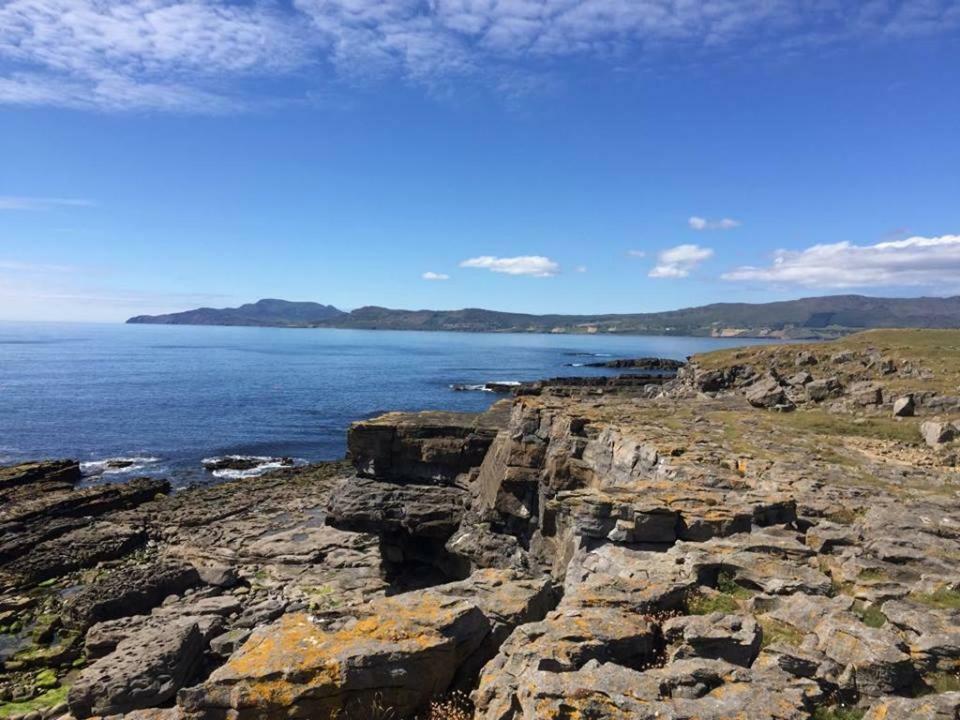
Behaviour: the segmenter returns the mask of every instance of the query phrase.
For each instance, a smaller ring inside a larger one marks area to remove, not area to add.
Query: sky
[[[349,310],[363,305],[444,309],[475,307],[534,313],[645,312],[725,301],[759,302],[836,293],[900,296],[960,295],[960,0],[0,0],[0,320],[122,321],[129,315],[237,305],[264,297],[318,301]]]

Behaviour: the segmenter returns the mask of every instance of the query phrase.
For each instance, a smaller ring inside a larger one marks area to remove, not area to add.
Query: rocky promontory
[[[960,717],[960,332],[879,330],[826,344],[751,347],[694,357],[674,377],[568,378],[524,384],[483,414],[391,413],[350,427],[346,462],[299,467],[172,494],[162,478],[84,487],[77,463],[63,460],[0,468],[0,702],[0,717],[145,720],[474,718],[478,720],[602,719],[937,720]]]

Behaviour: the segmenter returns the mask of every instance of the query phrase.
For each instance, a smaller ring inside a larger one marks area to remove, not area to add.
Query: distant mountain
[[[177,313],[153,316],[139,316],[130,318],[126,323],[137,324],[172,324],[205,325],[305,327],[316,326],[347,314],[332,306],[309,302],[293,302],[276,299],[262,299],[255,303],[243,305],[237,308],[216,309],[212,308],[203,308]]]
[[[286,327],[320,327],[436,331],[587,333],[693,335],[707,336],[808,338],[834,337],[863,329],[889,327],[933,328],[938,327],[960,327],[960,297],[938,298],[875,298],[856,295],[838,295],[759,304],[723,303],[657,313],[586,315],[536,315],[477,309],[445,311],[423,310],[398,310],[372,306],[361,307],[348,313],[334,307],[311,303],[293,303],[280,300],[264,300],[238,308],[216,309],[207,308],[166,315],[133,317],[128,323],[279,326]]]

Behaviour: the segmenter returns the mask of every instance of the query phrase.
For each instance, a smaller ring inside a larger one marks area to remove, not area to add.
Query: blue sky
[[[0,319],[122,320],[128,315],[237,304],[265,297],[320,301],[348,309],[367,304],[412,308],[484,307],[529,312],[636,312],[736,300],[756,302],[817,294],[940,295],[960,293],[960,1],[612,0],[188,0],[0,0]]]

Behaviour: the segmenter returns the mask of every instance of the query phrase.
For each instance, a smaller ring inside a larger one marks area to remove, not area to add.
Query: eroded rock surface
[[[941,335],[870,333],[830,345],[743,348],[691,359],[674,378],[568,378],[527,384],[482,416],[394,413],[354,425],[350,434],[352,468],[345,463],[284,470],[273,475],[165,496],[156,481],[113,491],[77,489],[73,463],[57,462],[0,470],[4,536],[1,545],[4,700],[66,692],[73,718],[118,713],[126,720],[370,717],[387,710],[397,720],[422,717],[451,690],[470,694],[464,713],[480,720],[643,718],[801,720],[862,715],[870,720],[958,718],[960,659],[960,519],[957,423],[960,419],[960,344]]]

